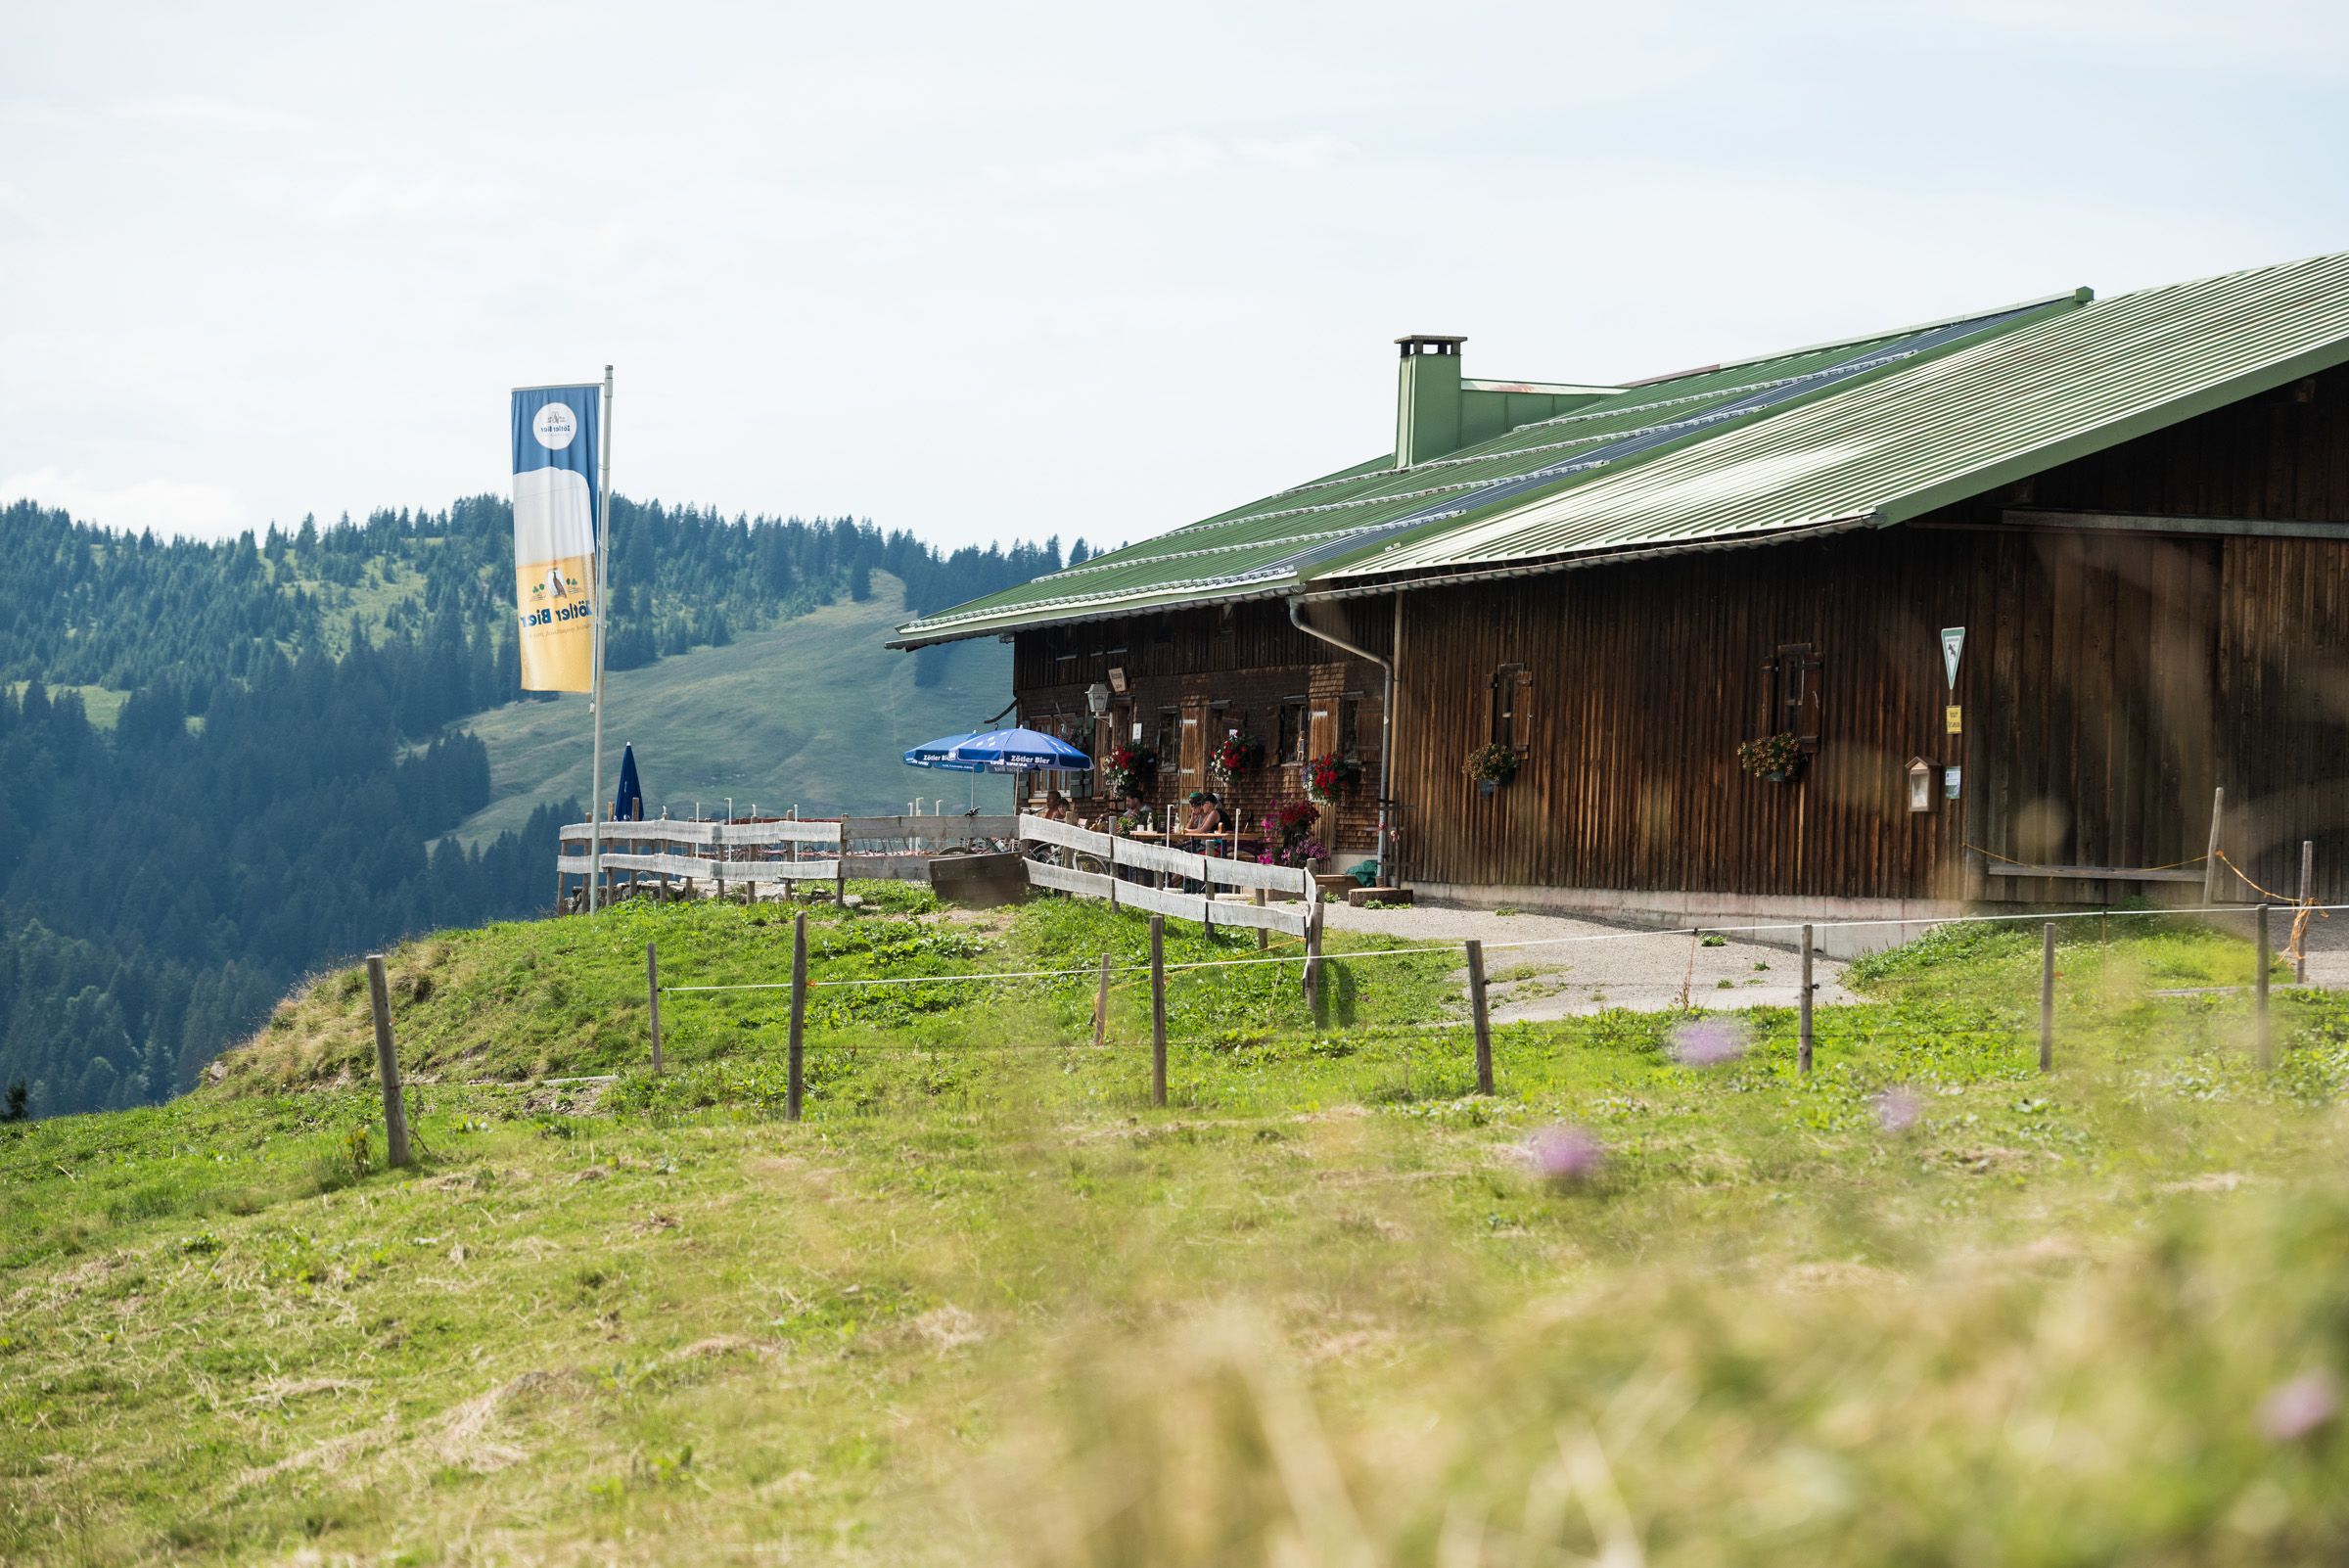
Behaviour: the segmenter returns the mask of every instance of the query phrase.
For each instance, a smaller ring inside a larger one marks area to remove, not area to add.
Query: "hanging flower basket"
[[[1738,763],[1744,771],[1768,782],[1786,784],[1800,775],[1805,758],[1799,738],[1792,731],[1780,733],[1742,743],[1737,748]]]
[[[1235,732],[1226,736],[1217,747],[1209,760],[1210,772],[1218,783],[1230,786],[1240,774],[1261,768],[1264,759],[1263,744],[1252,736]]]
[[[1306,790],[1312,799],[1325,805],[1335,804],[1341,792],[1359,778],[1360,770],[1359,763],[1346,760],[1335,754],[1329,754],[1312,759],[1305,766]]]
[[[1521,759],[1512,747],[1496,743],[1478,748],[1469,755],[1465,771],[1477,782],[1481,796],[1489,797],[1513,778],[1519,767]]]
[[[1158,761],[1156,753],[1147,747],[1119,747],[1102,763],[1103,781],[1112,797],[1146,793],[1155,776]]]

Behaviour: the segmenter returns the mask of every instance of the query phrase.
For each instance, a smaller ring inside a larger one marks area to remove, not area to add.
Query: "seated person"
[[[1196,831],[1206,807],[1206,803],[1209,798],[1204,791],[1193,790],[1186,798],[1185,806],[1177,824],[1180,832],[1189,833]]]
[[[1195,812],[1191,827],[1194,832],[1209,835],[1222,835],[1229,831],[1229,823],[1219,795],[1208,792]]]

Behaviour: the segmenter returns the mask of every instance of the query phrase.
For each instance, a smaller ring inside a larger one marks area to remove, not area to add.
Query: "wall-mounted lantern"
[[[1112,693],[1109,686],[1102,682],[1094,682],[1087,688],[1086,697],[1089,714],[1096,718],[1105,716],[1109,712]]]
[[[1908,807],[1911,812],[1926,812],[1932,810],[1935,765],[1920,758],[1913,758],[1907,768]]]

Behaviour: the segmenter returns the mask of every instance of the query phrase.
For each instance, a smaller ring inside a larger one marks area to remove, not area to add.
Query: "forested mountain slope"
[[[585,751],[584,700],[517,699],[509,508],[502,498],[475,497],[451,506],[207,543],[119,535],[22,501],[0,515],[0,1090],[22,1081],[35,1115],[131,1105],[173,1093],[303,972],[427,927],[530,913],[547,899],[556,825],[580,811]],[[616,589],[610,652],[616,693],[641,694],[695,737],[672,747],[653,721],[655,776],[785,780],[772,743],[825,708],[812,733],[854,735],[860,752],[896,742],[877,713],[949,729],[1000,676],[975,667],[967,690],[954,653],[914,662],[882,649],[879,626],[904,614],[985,592],[1060,565],[1057,543],[941,555],[910,537],[854,522],[736,517],[614,497]],[[490,733],[517,745],[514,759],[496,759],[467,719],[491,708]],[[704,670],[722,685],[714,699],[691,691]]]

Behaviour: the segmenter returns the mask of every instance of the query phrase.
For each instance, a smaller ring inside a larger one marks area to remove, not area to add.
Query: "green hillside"
[[[355,972],[322,976],[189,1099],[0,1130],[0,1558],[10,1563],[769,1563],[1478,1568],[2324,1563],[2349,1554],[2341,1405],[2349,1317],[2349,1029],[2335,997],[2280,996],[2280,1069],[2252,1065],[2242,996],[2152,996],[2148,983],[2240,983],[2247,945],[2183,928],[2064,947],[2059,1072],[2035,1070],[2036,938],[1966,927],[1853,971],[1877,1000],[1820,1009],[1819,1072],[1797,1077],[1789,1013],[1599,1017],[1497,1030],[1497,1099],[1473,1098],[1451,952],[1332,958],[1325,1014],[1304,1012],[1289,969],[1183,969],[1170,981],[1171,1107],[1150,1106],[1139,916],[1055,900],[977,916],[939,910],[920,890],[873,887],[864,912],[810,912],[815,980],[932,976],[932,984],[819,990],[810,1012],[807,1120],[781,1121],[783,1003],[776,992],[674,993],[663,1005],[673,1071],[645,1072],[642,950],[657,941],[673,984],[772,978],[789,946],[783,909],[680,905],[432,935],[389,955],[422,1160],[386,1172]],[[1089,958],[1120,965],[1108,1044],[1091,1045]],[[1253,958],[1251,940],[1182,929],[1169,958]],[[1079,974],[983,990],[935,977],[1042,965]],[[1675,1051],[1676,1030],[1701,1029],[1743,1051]]]
[[[742,633],[728,646],[700,649],[609,676],[612,707],[606,721],[607,769],[615,768],[622,741],[635,745],[650,815],[720,811],[730,796],[737,811],[800,809],[804,815],[901,813],[911,798],[971,801],[970,777],[908,769],[899,757],[919,742],[985,723],[1010,701],[1009,649],[989,639],[945,649],[945,677],[934,687],[915,686],[913,658],[883,646],[902,613],[900,584],[876,572],[870,600],[837,602],[765,630]],[[460,721],[489,747],[493,804],[464,824],[465,840],[478,843],[524,822],[535,803],[589,796],[589,709],[585,696],[514,703]],[[1002,779],[981,779],[977,799],[990,809],[1006,809],[1010,790]]]

